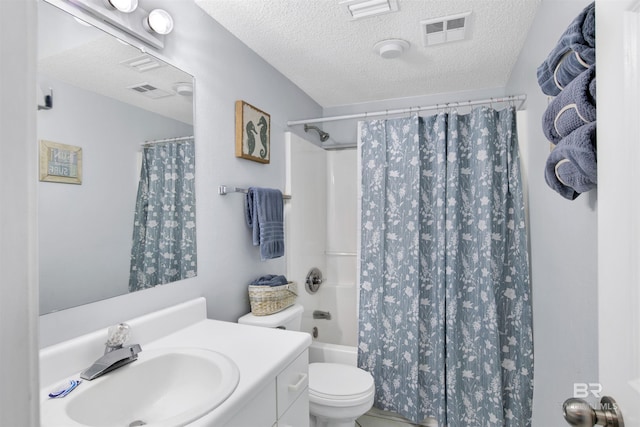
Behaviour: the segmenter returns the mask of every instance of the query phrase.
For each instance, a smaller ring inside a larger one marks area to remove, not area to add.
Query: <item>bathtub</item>
[[[309,348],[309,362],[312,363],[322,362],[329,363],[338,363],[356,366],[357,364],[357,347],[322,342],[314,340]]]

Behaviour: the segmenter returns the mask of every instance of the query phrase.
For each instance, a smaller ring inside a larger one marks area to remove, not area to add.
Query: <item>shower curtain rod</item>
[[[193,137],[195,136],[183,136],[185,137],[180,137],[170,138],[155,140],[151,140],[141,143],[142,146],[147,145],[159,143],[170,142],[186,140],[195,138]]]
[[[526,100],[526,95],[514,95],[504,97],[481,99],[483,100],[452,102],[427,106],[421,106],[398,109],[391,109],[372,112],[359,113],[353,114],[310,119],[287,121],[288,126],[346,120],[367,118],[379,116],[385,116],[411,113],[415,113],[423,111],[443,109],[497,103],[521,101],[516,110],[520,110]]]

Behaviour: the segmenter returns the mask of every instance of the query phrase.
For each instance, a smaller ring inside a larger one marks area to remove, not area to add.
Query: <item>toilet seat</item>
[[[373,377],[367,372],[354,366],[334,363],[311,363],[309,366],[309,397],[310,401],[318,404],[335,407],[344,407],[360,405],[373,399],[375,389]]]

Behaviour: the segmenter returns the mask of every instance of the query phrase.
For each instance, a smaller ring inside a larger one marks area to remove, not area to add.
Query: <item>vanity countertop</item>
[[[199,348],[211,350],[225,355],[238,365],[240,379],[234,392],[221,404],[212,411],[189,425],[193,427],[216,426],[225,424],[263,390],[275,377],[310,346],[312,337],[307,333],[251,326],[206,318],[206,302],[204,297],[127,321],[132,331],[131,343],[140,343],[143,352],[147,350],[178,348]],[[106,332],[107,328],[40,350],[41,401],[47,400],[52,386],[65,378],[76,376],[102,354]]]
[[[143,349],[179,347],[196,347],[210,349],[226,355],[236,363],[240,371],[240,379],[236,390],[219,406],[211,412],[190,425],[194,427],[201,426],[222,425],[245,406],[260,390],[311,344],[311,337],[308,333],[296,332],[250,326],[214,320],[204,320],[146,345]]]

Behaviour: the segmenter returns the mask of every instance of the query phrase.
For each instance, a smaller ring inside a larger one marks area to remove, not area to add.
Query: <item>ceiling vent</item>
[[[135,70],[139,72],[143,72],[158,68],[164,65],[163,63],[149,55],[145,54],[121,62],[121,64],[125,66]]]
[[[450,42],[464,40],[466,37],[468,22],[471,11],[463,13],[439,18],[424,20],[420,22],[424,45],[428,46]]]
[[[134,90],[142,95],[152,99],[157,99],[173,95],[173,93],[160,89],[148,83],[141,83],[136,85],[127,87],[129,89]]]
[[[338,3],[344,7],[351,18],[353,20],[380,15],[393,12],[398,11],[398,0],[343,0]]]

